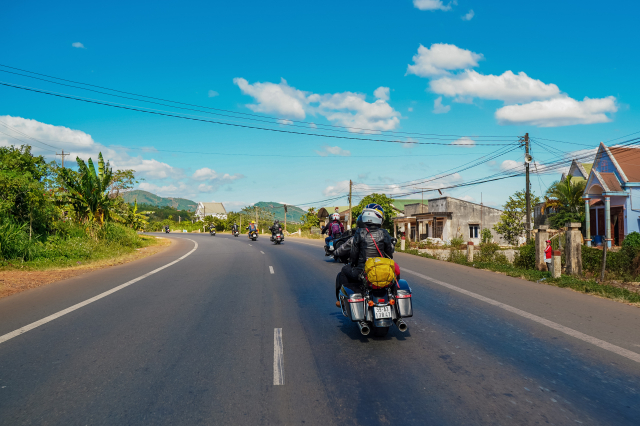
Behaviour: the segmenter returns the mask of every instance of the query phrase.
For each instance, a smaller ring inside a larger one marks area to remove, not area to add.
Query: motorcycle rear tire
[[[388,332],[390,327],[378,327],[374,326],[373,325],[372,330],[374,337],[384,337],[386,336]]]

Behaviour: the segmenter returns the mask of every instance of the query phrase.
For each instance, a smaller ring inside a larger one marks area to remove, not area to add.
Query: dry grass
[[[126,254],[107,259],[84,262],[71,267],[42,269],[34,270],[8,270],[0,271],[0,298],[6,297],[27,290],[43,286],[58,281],[81,275],[88,272],[113,266],[124,264],[150,256],[164,251],[172,244],[172,240],[160,237],[146,237],[155,239],[155,243]]]

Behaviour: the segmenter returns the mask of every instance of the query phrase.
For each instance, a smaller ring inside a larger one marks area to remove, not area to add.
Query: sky
[[[636,16],[640,10],[637,2],[621,1],[612,6],[599,1],[530,2],[461,0],[450,2],[435,0],[276,2],[248,1],[238,2],[218,1],[196,2],[9,2],[3,6],[3,24],[0,28],[0,82],[14,86],[0,85],[0,145],[31,143],[35,152],[53,160],[60,151],[70,152],[65,165],[102,153],[116,169],[133,168],[142,180],[137,187],[160,195],[223,202],[229,211],[263,200],[300,205],[346,205],[349,179],[354,182],[354,201],[371,192],[385,192],[391,196],[424,190],[425,200],[444,194],[500,208],[512,193],[525,187],[524,176],[453,188],[487,177],[514,174],[523,170],[524,150],[516,146],[519,136],[531,135],[532,189],[539,195],[562,174],[558,161],[591,152],[600,142],[615,143],[640,129]],[[25,88],[181,117],[145,113],[29,91]],[[44,75],[174,102],[143,103],[150,99],[91,87],[55,80]]]

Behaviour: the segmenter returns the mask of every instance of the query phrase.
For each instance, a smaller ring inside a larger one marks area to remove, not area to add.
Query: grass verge
[[[556,287],[567,288],[580,292],[640,306],[640,294],[628,290],[624,288],[618,287],[611,285],[598,283],[594,280],[565,275],[558,278],[552,278],[550,272],[518,268],[508,263],[480,262],[467,262],[466,257],[455,257],[452,262],[458,264],[475,268],[500,273],[512,277],[519,278],[544,284],[558,286]],[[437,260],[434,256],[412,249],[399,252]]]

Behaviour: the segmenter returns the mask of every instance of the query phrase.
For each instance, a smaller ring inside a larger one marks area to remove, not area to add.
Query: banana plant
[[[144,212],[138,213],[137,199],[135,200],[133,206],[129,206],[128,210],[124,219],[124,222],[129,226],[135,230],[142,230],[148,223],[147,218]]]
[[[101,225],[107,220],[116,215],[114,211],[115,200],[109,197],[108,189],[113,179],[113,172],[108,162],[105,164],[102,153],[99,153],[98,174],[91,158],[86,163],[77,156],[76,160],[78,165],[78,173],[66,168],[61,170],[60,175],[65,190],[63,194],[64,200],[72,206],[79,220],[83,222],[89,221],[96,222]]]

